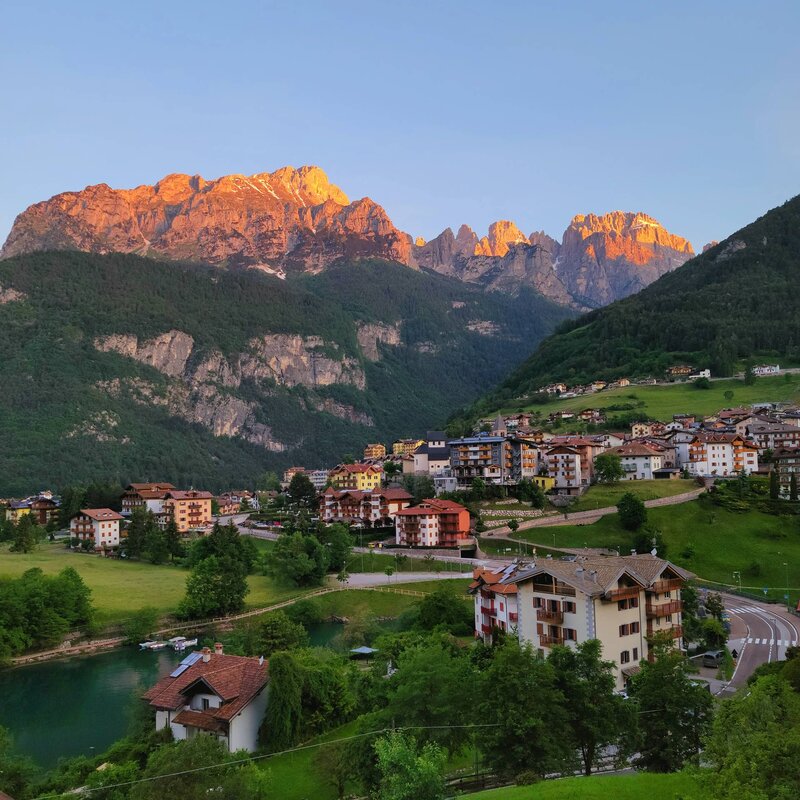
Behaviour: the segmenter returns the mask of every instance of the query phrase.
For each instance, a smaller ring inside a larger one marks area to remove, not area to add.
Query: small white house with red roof
[[[213,735],[232,752],[237,750],[256,751],[258,744],[258,734],[266,710],[269,678],[268,662],[261,658],[251,658],[223,654],[223,645],[216,643],[213,654],[209,648],[188,655],[175,670],[148,690],[143,697],[156,712],[156,729],[170,727],[175,740],[187,740],[199,735]]]
[[[82,509],[70,520],[70,537],[93,542],[95,550],[108,550],[119,546],[120,540],[120,522],[123,518],[121,514],[107,508],[100,508],[92,509]]]

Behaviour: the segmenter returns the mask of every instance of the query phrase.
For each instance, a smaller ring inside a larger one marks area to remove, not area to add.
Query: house
[[[412,454],[420,445],[424,444],[424,440],[420,439],[401,439],[393,442],[392,447],[392,451],[393,455],[404,456]]]
[[[329,472],[328,479],[333,487],[339,489],[353,489],[365,491],[381,487],[384,476],[382,468],[370,464],[356,463],[354,464],[341,464]]]
[[[681,379],[685,379],[693,373],[693,367],[686,365],[677,365],[668,368],[666,371],[667,378],[671,380]]]
[[[107,508],[99,508],[95,509],[82,509],[71,518],[70,525],[70,535],[72,539],[78,539],[92,542],[96,551],[105,551],[118,547],[120,543],[120,522],[123,518],[121,514]]]
[[[486,567],[478,567],[473,570],[473,579],[467,590],[474,598],[475,636],[483,640],[484,644],[492,644],[498,631],[516,634],[518,622],[517,587],[513,582],[500,582],[507,578],[510,578],[520,570],[521,565],[516,563],[507,566],[501,570],[493,571]]]
[[[155,711],[157,731],[170,727],[174,740],[185,740],[201,735],[213,736],[231,752],[238,750],[255,751],[258,746],[258,733],[267,707],[269,675],[268,662],[261,658],[250,658],[223,654],[223,645],[217,643],[213,653],[207,648],[189,655],[170,674],[159,681],[142,696]]]
[[[304,474],[306,471],[304,467],[298,466],[294,466],[288,468],[284,471],[282,483],[287,486],[290,484],[291,480],[295,474],[300,473]]]
[[[426,440],[413,452],[413,468],[414,474],[431,476],[444,469],[450,467],[450,448],[447,442],[445,433],[441,431],[429,431],[426,435]]]
[[[663,452],[651,445],[634,442],[617,447],[611,448],[606,452],[619,456],[626,480],[651,480],[655,478],[654,472],[664,466]]]
[[[170,519],[174,520],[179,532],[184,533],[205,528],[212,524],[212,512],[211,508],[212,494],[206,491],[192,490],[187,491],[173,490],[168,492],[163,502],[163,512],[159,518],[159,522],[164,528]]]
[[[588,408],[582,410],[579,414],[579,418],[584,422],[591,424],[599,424],[605,422],[605,416],[602,409]]]
[[[470,516],[468,510],[459,504],[449,500],[435,499],[425,499],[418,506],[405,508],[397,512],[395,517],[396,535],[396,544],[406,546],[441,547],[458,547],[460,540],[468,538],[470,531]]]
[[[800,445],[800,428],[793,425],[773,422],[758,422],[747,426],[747,436],[757,445],[760,456],[764,454],[766,450],[774,450],[778,448],[794,447]]]
[[[599,380],[594,380],[590,385],[590,391],[595,392],[601,391],[606,388],[607,384],[605,381]]]
[[[357,523],[370,527],[393,525],[396,514],[411,504],[412,495],[400,487],[393,487],[363,491],[346,489],[341,491],[329,486],[319,497],[319,518],[326,523],[340,522]]]
[[[314,469],[306,472],[307,476],[316,490],[319,492],[323,490],[327,484],[329,479],[329,471],[325,469]]]
[[[549,394],[553,394],[560,395],[567,392],[567,385],[563,383],[554,383],[544,387],[539,391]]]
[[[43,491],[38,494],[30,496],[22,500],[10,500],[5,513],[6,520],[16,524],[24,515],[30,515],[35,524],[45,526],[56,518],[60,509],[61,501],[49,491]]]
[[[688,441],[675,442],[678,466],[687,470],[691,477],[731,477],[740,473],[750,474],[758,471],[758,449],[755,443],[735,433],[700,433],[695,435]]]
[[[547,558],[520,568],[498,582],[515,585],[517,594],[517,633],[520,641],[529,643],[543,655],[556,644],[574,647],[590,638],[601,641],[603,659],[613,662],[617,689],[623,689],[627,679],[638,671],[640,663],[649,657],[649,637],[659,633],[672,639],[679,649],[683,644],[681,589],[692,574],[665,560],[652,555],[632,555],[620,557],[579,557],[574,561],[564,561]],[[482,627],[475,635],[484,636]]]
[[[762,376],[779,374],[780,370],[780,366],[777,364],[772,365],[762,364],[753,367],[752,371],[755,376]]]
[[[552,437],[549,443],[551,447],[565,446],[574,450],[581,456],[582,480],[585,486],[592,482],[594,475],[594,459],[605,450],[605,437],[601,435],[584,435],[580,436],[572,435],[559,435]]]
[[[710,369],[702,369],[704,370],[699,370],[693,373],[688,376],[689,380],[693,380],[705,378],[706,379],[711,379],[711,373]]]
[[[163,502],[168,492],[177,489],[172,483],[160,482],[156,483],[132,483],[127,486],[122,496],[122,516],[130,516],[136,508],[143,509],[157,515],[163,513]]]
[[[224,494],[214,498],[217,506],[217,512],[219,516],[224,516],[236,514],[239,510],[240,506],[238,499],[229,494]]]
[[[800,447],[779,447],[772,453],[772,465],[778,476],[780,490],[781,496],[790,497],[791,479],[794,474],[796,483],[800,489]]]
[[[365,460],[368,459],[382,459],[386,457],[386,448],[383,444],[377,443],[366,444],[363,456]]]

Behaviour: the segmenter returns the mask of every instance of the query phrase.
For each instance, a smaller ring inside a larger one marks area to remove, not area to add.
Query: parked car
[[[702,661],[702,665],[705,667],[719,667],[723,662],[725,653],[721,650],[717,650],[713,651],[708,651],[703,654]]]

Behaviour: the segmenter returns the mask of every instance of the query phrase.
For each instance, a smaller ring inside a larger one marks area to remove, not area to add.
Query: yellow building
[[[538,486],[545,492],[552,490],[555,486],[555,478],[545,475],[537,475],[531,477],[531,481]]]
[[[386,457],[386,448],[383,444],[377,443],[367,444],[364,450],[364,459],[378,459]]]
[[[163,503],[163,513],[162,517],[165,525],[170,517],[175,521],[179,532],[183,533],[208,527],[212,522],[212,493],[205,491],[197,491],[193,490],[183,491],[175,490],[167,493]]]
[[[329,474],[329,479],[333,487],[339,489],[350,489],[363,491],[380,488],[383,480],[384,474],[381,468],[368,464],[342,464],[332,470]]]
[[[421,445],[424,444],[424,440],[420,439],[402,439],[394,442],[392,446],[392,454],[403,456],[413,454],[416,449]]]

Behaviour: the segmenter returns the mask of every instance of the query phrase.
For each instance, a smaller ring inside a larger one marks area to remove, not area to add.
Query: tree
[[[246,574],[252,572],[259,555],[253,540],[249,537],[240,535],[237,527],[231,523],[223,526],[216,522],[210,534],[195,541],[192,546],[189,555],[189,566],[193,567],[202,560],[212,555],[222,558],[227,558],[240,563]]]
[[[383,469],[384,473],[388,479],[393,476],[398,474],[402,474],[402,466],[395,461],[390,460],[383,463]]]
[[[625,700],[615,693],[614,663],[601,659],[602,644],[597,639],[584,641],[575,649],[558,646],[552,649],[548,659],[553,668],[556,686],[563,696],[573,746],[580,752],[585,776],[590,775],[603,749],[614,744],[620,749],[636,723],[636,719]]]
[[[282,611],[278,610],[264,615],[256,625],[256,634],[257,640],[256,649],[247,655],[262,655],[270,658],[276,651],[291,650],[306,646],[308,642],[308,634],[303,625],[293,621]]]
[[[445,751],[438,745],[432,742],[426,743],[419,751],[413,739],[401,732],[392,732],[378,739],[374,744],[381,776],[379,791],[377,797],[381,800],[443,800],[445,789],[444,770],[447,759]]]
[[[132,612],[130,617],[123,623],[123,633],[128,644],[137,644],[148,638],[156,628],[158,624],[159,616],[158,610],[153,607],[145,607]]]
[[[329,557],[328,570],[338,572],[345,569],[351,555],[353,544],[353,539],[347,525],[336,523],[331,525],[325,526],[318,530],[318,538],[327,547]]]
[[[425,596],[419,603],[416,623],[416,627],[420,629],[430,631],[442,626],[451,633],[458,635],[468,633],[473,621],[473,611],[470,603],[465,602],[461,595],[457,595],[445,584]]]
[[[719,593],[709,592],[705,598],[704,605],[708,614],[718,621],[722,621],[724,610],[724,601]]]
[[[778,474],[776,469],[771,469],[769,476],[769,495],[771,499],[775,500],[779,499],[780,489]]]
[[[24,514],[19,519],[14,527],[12,542],[10,549],[11,552],[22,553],[29,553],[36,549],[38,542],[44,537],[44,532],[39,526],[35,524],[30,514]]]
[[[265,558],[265,569],[268,574],[280,579],[286,579],[299,586],[312,586],[321,584],[326,573],[329,561],[328,549],[313,535],[296,532],[281,535],[275,543],[274,547]]]
[[[281,488],[281,483],[277,474],[271,471],[267,471],[261,475],[257,481],[257,488],[263,491],[271,491],[278,492]]]
[[[641,528],[647,520],[647,512],[643,501],[630,492],[626,492],[619,501],[617,505],[621,525],[628,530],[635,531]]]
[[[545,493],[539,485],[529,479],[525,478],[517,485],[517,494],[519,499],[529,502],[532,508],[536,508],[540,509],[544,508],[546,501]]]
[[[508,523],[508,527],[512,533],[516,533],[519,527],[519,522],[515,519],[511,518]]]
[[[172,561],[185,555],[185,549],[180,532],[174,518],[170,517],[164,530],[164,538],[167,551],[171,560]]]
[[[297,472],[292,477],[287,492],[292,502],[301,507],[311,508],[316,505],[317,497],[316,489],[309,478],[305,473]]]
[[[241,563],[226,556],[221,557],[211,556],[196,564],[186,582],[186,594],[179,606],[179,612],[182,616],[190,618],[204,618],[229,615],[241,611],[244,606],[244,598],[249,590],[245,572]]]
[[[703,390],[709,390],[711,387],[711,383],[709,379],[705,377],[701,377],[693,381],[695,388]]]
[[[410,493],[414,504],[418,504],[424,499],[433,497],[435,494],[435,487],[432,479],[426,475],[405,475],[403,478],[403,488]]]
[[[800,697],[786,681],[775,675],[767,675],[756,680],[746,692],[741,691],[721,703],[703,755],[711,765],[706,777],[709,795],[720,800],[771,800],[775,798],[792,798],[800,796],[800,771],[796,768],[800,757]]]
[[[745,368],[744,379],[744,385],[751,386],[755,384],[757,380],[757,376],[754,371],[752,363],[748,363]]]
[[[735,393],[731,390],[726,390],[724,393],[724,397],[727,402],[730,402],[733,398]]]
[[[472,482],[470,489],[471,498],[476,501],[480,502],[486,497],[486,482],[481,478],[475,478]]]
[[[149,561],[153,564],[162,564],[166,562],[170,555],[169,546],[166,539],[164,531],[160,529],[157,525],[148,526],[145,542],[145,549]]]
[[[789,497],[791,501],[798,501],[798,490],[797,477],[795,473],[792,473],[790,477],[790,482]]]
[[[496,651],[490,667],[481,674],[477,695],[478,704],[477,718],[491,726],[481,731],[482,751],[489,766],[503,776],[512,778],[524,772],[531,772],[542,777],[550,771],[560,770],[574,758],[568,716],[565,709],[563,696],[557,687],[552,665],[535,655],[529,644],[522,645],[514,638],[508,637]]]
[[[31,760],[19,755],[14,751],[13,740],[7,729],[0,727],[0,793],[4,792],[14,797],[22,797],[35,774],[35,766]]]
[[[125,551],[128,556],[132,558],[140,558],[145,551],[148,532],[154,527],[155,523],[152,513],[143,508],[135,508],[132,513],[131,517],[127,530],[127,535],[125,541]]]
[[[657,635],[649,642],[654,661],[640,661],[640,672],[632,677],[629,684],[629,692],[643,721],[636,742],[639,754],[637,764],[650,772],[671,772],[679,770],[700,751],[702,741],[710,726],[712,716],[713,698],[704,685],[693,683],[689,678],[691,666],[681,653],[672,648],[672,640],[663,640]]]
[[[314,758],[315,766],[325,780],[332,785],[335,790],[338,800],[342,800],[345,796],[347,783],[350,778],[354,776],[354,769],[346,745],[339,742],[325,743],[319,748]]]

